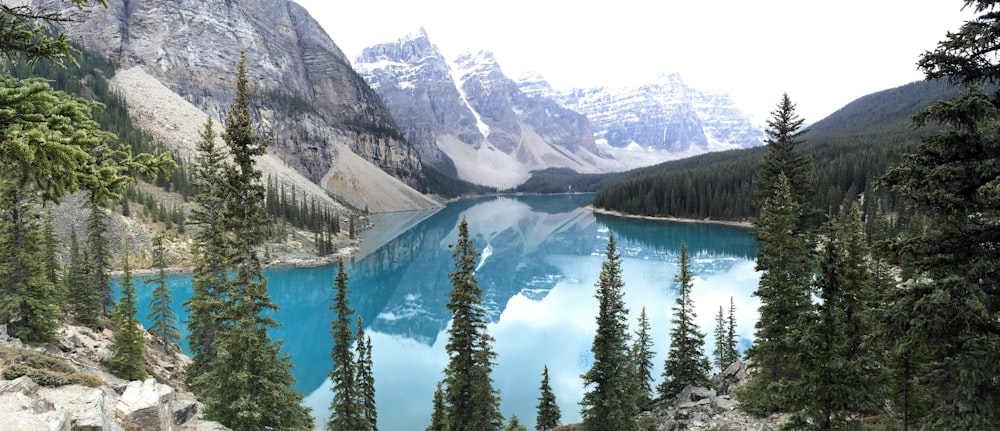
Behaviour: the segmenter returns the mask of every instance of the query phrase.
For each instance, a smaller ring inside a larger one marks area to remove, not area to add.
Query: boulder
[[[134,425],[140,429],[153,431],[158,430],[164,431],[173,429],[173,417],[169,407],[173,397],[173,389],[168,386],[157,383],[154,379],[148,379],[144,381],[133,381],[128,384],[124,392],[119,399],[116,408],[119,414],[126,423]]]
[[[94,389],[86,398],[85,405],[83,409],[77,412],[74,422],[73,431],[111,431],[111,424],[107,415],[103,391],[99,389]]]
[[[180,425],[185,423],[192,419],[198,413],[198,404],[192,400],[178,400],[170,403],[170,407],[173,419],[173,423],[176,425]]]
[[[0,394],[5,393],[18,393],[26,395],[34,394],[38,390],[39,385],[33,381],[29,376],[22,376],[13,380],[5,381],[0,381]]]

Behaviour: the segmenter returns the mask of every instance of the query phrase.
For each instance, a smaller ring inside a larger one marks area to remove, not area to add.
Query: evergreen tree
[[[231,234],[226,231],[223,223],[224,195],[224,174],[228,165],[224,149],[217,145],[212,119],[208,117],[200,134],[200,139],[196,144],[196,153],[192,176],[192,182],[198,192],[192,197],[197,206],[191,212],[192,223],[200,227],[192,237],[194,259],[192,297],[183,304],[189,311],[187,323],[189,330],[188,340],[192,355],[192,362],[188,368],[189,385],[191,378],[202,373],[215,358],[214,339],[221,323],[220,311],[227,287],[227,272],[232,262]]]
[[[431,422],[426,431],[446,431],[450,430],[447,419],[447,407],[445,403],[445,397],[441,382],[438,382],[433,398],[433,406]]]
[[[166,272],[165,252],[163,242],[163,234],[154,237],[152,241],[153,266],[157,271],[156,275],[144,282],[155,284],[149,306],[151,312],[145,317],[152,322],[149,331],[160,344],[165,352],[170,352],[177,344],[181,338],[176,316],[171,307],[173,301],[171,289],[166,282],[167,277]]]
[[[357,376],[356,380],[358,384],[359,394],[361,402],[363,425],[363,430],[378,431],[377,422],[377,411],[375,401],[375,391],[373,371],[372,349],[371,338],[365,336],[363,328],[363,321],[360,315],[358,317],[356,342],[357,364]]]
[[[114,302],[111,290],[111,282],[109,273],[111,269],[111,254],[108,236],[108,216],[104,209],[95,198],[91,197],[87,203],[89,211],[86,221],[88,261],[86,261],[89,287],[98,300],[98,307],[97,314],[108,316]]]
[[[744,408],[755,413],[764,414],[791,407],[791,387],[800,383],[801,367],[796,358],[802,347],[797,344],[801,337],[800,331],[811,323],[811,305],[812,258],[814,237],[811,218],[815,213],[809,202],[815,183],[815,171],[811,159],[799,150],[805,131],[800,129],[804,121],[795,114],[795,106],[785,94],[768,124],[768,153],[761,162],[754,186],[754,203],[759,210],[754,238],[759,242],[756,270],[763,272],[755,294],[761,301],[756,329],[756,341],[746,354],[757,369],[754,379],[737,393]]]
[[[712,357],[714,362],[714,366],[720,370],[724,370],[727,364],[724,364],[724,359],[726,340],[726,323],[723,306],[720,306],[715,321],[716,325],[713,334],[714,336],[715,346]]]
[[[704,336],[694,321],[696,317],[691,292],[693,281],[686,244],[682,242],[680,251],[679,268],[674,280],[679,286],[676,304],[673,308],[672,328],[670,332],[671,346],[664,364],[663,379],[658,388],[660,395],[668,399],[675,398],[686,386],[705,386],[709,383],[708,374],[711,367],[709,360],[704,354]]]
[[[333,366],[329,376],[333,384],[331,389],[334,393],[330,406],[330,417],[327,424],[327,429],[334,430],[366,430],[361,402],[360,386],[357,380],[357,363],[351,349],[351,344],[355,339],[355,335],[351,332],[350,325],[354,310],[349,306],[347,296],[349,291],[347,286],[348,276],[344,271],[343,260],[339,258],[337,274],[335,280],[335,295],[331,300],[330,309],[335,312],[336,317],[331,323],[331,334],[333,338],[333,344],[331,355]]]
[[[43,242],[45,238],[41,218],[33,199],[18,179],[8,177],[10,171],[0,173],[0,281],[0,322],[7,324],[8,333],[30,343],[54,341],[60,310],[58,306],[58,291],[49,274],[50,268]]]
[[[51,211],[45,213],[43,219],[42,252],[46,278],[56,287],[57,293],[57,304],[62,304],[66,297],[60,293],[58,288],[62,285],[60,274],[64,273],[58,257],[58,249],[60,243],[53,224],[53,216]]]
[[[899,350],[921,358],[920,362],[905,361],[896,375],[910,379],[897,386],[910,386],[914,392],[927,396],[926,416],[918,421],[922,426],[933,429],[991,429],[1000,425],[1000,388],[991,376],[1000,375],[1000,361],[996,360],[1000,345],[1000,288],[1000,250],[994,245],[1000,243],[1000,232],[995,222],[1000,216],[997,181],[1000,176],[1000,157],[997,153],[997,106],[980,88],[969,86],[957,100],[937,102],[914,118],[920,125],[934,120],[944,125],[941,132],[924,140],[917,151],[887,173],[886,180],[912,203],[928,222],[922,229],[909,229],[894,248],[916,281],[906,287],[898,303],[912,305],[893,317],[908,323],[904,333],[896,337]]]
[[[452,322],[446,347],[449,357],[449,363],[445,371],[444,400],[446,408],[446,422],[452,431],[476,431],[499,430],[502,426],[503,417],[500,413],[498,391],[494,389],[491,375],[495,354],[492,350],[492,338],[486,333],[487,317],[482,305],[482,291],[479,287],[475,275],[477,253],[469,236],[468,225],[464,218],[460,221],[458,242],[453,246],[454,271],[448,274],[453,288],[448,294],[449,300],[447,307],[452,314]]]
[[[764,200],[755,236],[759,241],[756,270],[763,272],[754,295],[760,298],[759,317],[755,327],[756,340],[746,353],[756,370],[754,379],[735,393],[745,410],[760,414],[791,408],[787,386],[797,382],[801,375],[801,365],[796,362],[797,354],[801,351],[799,331],[810,324],[812,306],[810,292],[812,278],[811,241],[798,226],[803,211],[800,204],[792,197],[787,177],[780,175],[774,196]]]
[[[80,249],[79,242],[75,227],[71,227],[70,236],[70,264],[65,278],[66,290],[69,296],[69,306],[77,322],[88,327],[94,328],[98,325],[99,311],[99,299],[96,293],[90,286],[88,256],[85,250]]]
[[[795,113],[796,105],[792,102],[787,94],[783,94],[776,110],[771,112],[773,118],[767,121],[765,144],[769,150],[761,161],[754,182],[754,204],[759,210],[765,200],[777,193],[779,176],[785,176],[791,187],[790,195],[801,205],[808,206],[815,189],[816,175],[811,157],[803,153],[800,148],[805,141],[802,137],[809,131],[801,129],[805,121]]]
[[[222,228],[232,239],[233,249],[232,269],[235,275],[227,284],[219,313],[219,323],[212,344],[214,357],[198,375],[193,377],[193,386],[205,398],[205,415],[233,429],[262,429],[309,430],[313,425],[309,409],[302,405],[302,396],[293,390],[290,357],[280,351],[280,343],[269,339],[268,330],[278,324],[270,314],[277,310],[268,293],[257,249],[264,241],[266,229],[263,207],[264,193],[260,171],[256,169],[255,158],[265,153],[266,143],[255,132],[250,112],[250,95],[244,54],[238,62],[235,100],[228,110],[226,129],[223,137],[234,162],[224,170]]]
[[[739,353],[737,349],[738,337],[736,333],[735,306],[733,297],[731,296],[730,301],[730,305],[727,316],[726,325],[726,333],[725,348],[723,354],[723,363],[727,366],[739,360]]]
[[[858,205],[853,204],[841,220],[834,219],[828,225],[819,274],[816,285],[821,303],[816,306],[817,319],[803,331],[803,348],[801,352],[803,371],[802,381],[793,387],[796,412],[789,426],[796,429],[807,428],[825,430],[858,428],[857,414],[877,407],[875,399],[874,355],[862,340],[870,332],[863,314],[870,305],[871,279],[867,264],[868,254],[863,243],[863,226]]]
[[[543,370],[542,378],[540,388],[539,404],[537,406],[536,431],[546,431],[559,426],[561,418],[561,412],[549,382],[549,372],[546,364]]]
[[[506,425],[504,426],[503,431],[527,431],[527,427],[525,425],[521,424],[519,420],[516,415],[512,413]]]
[[[595,296],[598,300],[597,330],[591,349],[594,355],[593,366],[582,376],[586,390],[581,403],[584,429],[595,431],[614,431],[623,430],[632,431],[638,428],[636,417],[638,410],[635,404],[634,387],[634,368],[628,360],[627,310],[623,298],[624,283],[621,276],[621,257],[616,248],[613,234],[609,239]]]
[[[112,323],[115,331],[114,340],[111,346],[112,355],[109,365],[110,370],[117,376],[127,380],[140,380],[145,379],[146,375],[144,364],[144,338],[140,323],[136,315],[138,311],[135,287],[132,281],[129,260],[128,248],[126,245],[123,260],[123,275],[120,283],[121,297],[115,306],[112,318]]]
[[[653,344],[650,332],[650,325],[646,313],[645,307],[643,307],[640,314],[637,325],[636,338],[632,346],[631,356],[636,368],[637,389],[636,390],[636,405],[640,411],[646,411],[651,408],[653,391],[652,384],[653,378],[652,374],[654,352],[652,350]]]

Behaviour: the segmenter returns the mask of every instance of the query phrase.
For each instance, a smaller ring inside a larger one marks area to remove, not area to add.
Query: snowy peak
[[[586,114],[593,125],[597,140],[615,148],[638,147],[665,151],[677,154],[691,155],[720,150],[759,146],[764,133],[753,124],[749,116],[742,113],[727,95],[695,90],[686,85],[679,74],[662,74],[656,79],[644,84],[618,88],[603,87],[573,90],[551,95],[568,108]]]
[[[599,155],[589,123],[585,116],[564,107],[548,97],[530,97],[520,91],[517,83],[505,75],[491,52],[464,52],[448,63],[422,31],[394,41],[365,49],[356,60],[355,68],[381,97],[409,142],[417,149],[423,160],[444,172],[474,183],[505,189],[524,183],[532,171],[554,167],[566,167],[583,172],[601,172],[624,168],[611,159]]]

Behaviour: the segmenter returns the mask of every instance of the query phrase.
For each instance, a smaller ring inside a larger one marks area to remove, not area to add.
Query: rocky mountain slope
[[[402,139],[396,126],[378,97],[352,69],[344,54],[302,7],[288,0],[258,0],[211,2],[192,0],[164,0],[109,2],[107,8],[98,6],[81,9],[58,0],[34,0],[40,9],[61,11],[71,19],[62,28],[77,43],[116,62],[122,71],[137,68],[218,121],[232,101],[235,86],[232,72],[240,52],[245,51],[254,100],[253,114],[258,118],[262,134],[273,139],[268,153],[296,172],[358,208],[379,206],[388,211],[431,207],[437,204],[425,199],[415,207],[405,204],[397,206],[375,205],[358,198],[351,181],[324,181],[337,175],[345,149],[411,187],[423,187],[422,165],[416,151]],[[380,190],[369,190],[367,194],[381,194]]]
[[[665,74],[650,82],[638,85],[617,88],[605,87],[556,92],[546,85],[539,84],[540,78],[530,75],[522,78],[522,90],[540,96],[552,97],[568,108],[586,114],[593,126],[596,138],[614,148],[636,147],[648,150],[664,151],[671,154],[688,156],[714,151],[753,147],[762,144],[763,132],[750,121],[749,117],[738,109],[727,95],[699,91],[686,85],[679,74]]]
[[[547,98],[531,97],[520,91],[516,82],[505,76],[490,52],[464,53],[452,61],[447,61],[422,29],[401,39],[367,48],[355,61],[355,67],[382,99],[406,137],[426,161],[443,171],[477,184],[508,188],[521,183],[535,170],[553,167],[567,167],[580,172],[601,172],[621,168],[619,163],[601,152],[595,144],[588,120],[583,115],[565,108]]]
[[[685,85],[678,75],[668,75],[655,82],[627,88],[601,88],[558,92],[538,74],[529,74],[516,81],[507,77],[489,52],[465,52],[448,62],[422,29],[400,39],[367,48],[355,59],[355,68],[378,93],[404,133],[426,162],[469,182],[505,188],[525,182],[531,171],[549,168],[568,168],[581,173],[616,172],[707,152],[760,145],[763,134],[725,95],[700,92]]]

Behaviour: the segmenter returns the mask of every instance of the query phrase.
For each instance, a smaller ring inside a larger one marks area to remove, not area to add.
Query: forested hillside
[[[813,203],[817,208],[828,209],[838,207],[848,193],[872,192],[872,179],[881,175],[889,165],[899,161],[902,155],[915,149],[920,136],[933,132],[927,128],[918,130],[910,127],[911,116],[934,101],[956,96],[957,90],[940,81],[921,81],[862,97],[808,128],[801,151],[813,158],[817,167],[817,185]],[[755,210],[751,203],[751,187],[757,164],[767,149],[760,147],[704,155],[620,174],[618,181],[615,177],[575,176],[557,177],[548,172],[536,174],[538,179],[525,185],[524,190],[543,192],[572,185],[574,190],[587,192],[586,185],[596,186],[595,206],[640,215],[743,220],[754,217]],[[886,199],[891,203],[891,196],[878,192]]]

